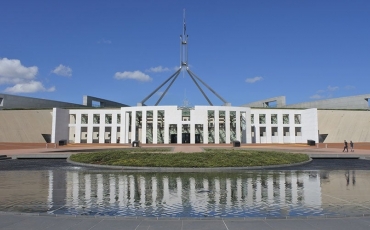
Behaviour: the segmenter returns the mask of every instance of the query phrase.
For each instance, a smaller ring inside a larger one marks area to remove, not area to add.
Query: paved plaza
[[[0,212],[0,229],[89,229],[93,230],[104,229],[144,230],[165,229],[177,229],[181,230],[192,229],[210,229],[214,230],[223,229],[227,230],[246,229],[298,229],[302,230],[307,229],[370,229],[370,216],[331,216],[309,217],[275,218],[168,218],[120,217],[56,215],[16,213]],[[0,143],[0,155],[5,155],[15,158],[63,158],[80,151],[85,151],[110,148],[131,148],[131,145],[108,145],[102,144],[54,146],[53,144],[22,144]],[[370,159],[370,144],[364,143],[358,143],[354,152],[342,152],[342,144],[322,144],[314,146],[310,146],[302,144],[257,144],[243,145],[239,148],[246,149],[254,149],[273,150],[306,153],[313,157],[338,158],[355,158]],[[156,145],[156,147],[170,147],[173,152],[199,152],[204,150],[204,148],[232,148],[232,145]],[[153,145],[145,145],[141,148],[154,147]]]

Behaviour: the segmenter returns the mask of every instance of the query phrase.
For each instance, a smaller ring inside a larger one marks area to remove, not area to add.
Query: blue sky
[[[134,106],[150,94],[153,90],[174,73],[180,62],[180,41],[179,36],[182,32],[183,10],[186,9],[186,22],[188,35],[189,66],[191,70],[234,106],[278,96],[287,96],[287,104],[370,93],[370,1],[320,0],[263,0],[259,1],[239,0],[189,1],[165,0],[150,1],[138,0],[85,1],[75,0],[51,1],[37,0],[0,1],[0,92],[11,94],[77,103],[81,104],[83,95],[89,95],[119,102]],[[160,105],[182,105],[185,99],[192,105],[207,105],[207,102],[186,73],[182,73],[162,101]],[[222,105],[221,101],[204,88],[214,105]],[[154,105],[161,94],[155,94],[146,104]]]

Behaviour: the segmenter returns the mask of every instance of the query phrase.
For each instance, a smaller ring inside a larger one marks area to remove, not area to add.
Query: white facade
[[[199,143],[206,144],[210,143],[219,144],[224,143],[228,144],[237,141],[244,143],[307,143],[307,139],[318,141],[317,109],[253,109],[246,107],[216,106],[196,106],[192,108],[183,108],[175,106],[138,106],[136,107],[123,107],[119,109],[53,109],[53,121],[52,142],[56,143],[61,140],[66,140],[70,143],[119,143],[126,144],[136,140],[144,144],[149,143],[155,144],[184,143],[194,144]]]

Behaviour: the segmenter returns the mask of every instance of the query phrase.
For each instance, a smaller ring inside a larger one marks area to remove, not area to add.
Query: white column
[[[241,119],[240,115],[240,111],[236,111],[236,140],[240,141],[241,142],[242,142],[241,133],[241,124],[240,119]]]
[[[75,143],[81,143],[81,113],[77,113],[76,116],[75,132],[75,136],[74,139]]]
[[[177,124],[177,143],[180,144],[182,143],[182,124],[180,123],[181,124]]]
[[[164,129],[164,142],[165,144],[169,144],[169,124],[165,118]]]
[[[158,135],[158,111],[157,109],[153,109],[153,144],[157,144],[158,142],[158,137],[157,139]]]
[[[215,144],[219,144],[219,111],[220,110],[216,109],[214,111],[214,120],[215,120],[214,124],[215,128],[214,126],[214,132]]]
[[[207,120],[203,125],[203,142],[204,144],[208,144],[208,135],[209,137],[208,128],[208,117],[205,119]]]
[[[124,133],[125,137],[124,139],[126,144],[129,143],[130,136],[129,135],[129,130],[130,126],[129,122],[130,118],[130,113],[128,112],[124,112],[125,122],[124,121],[125,126]],[[120,131],[123,132],[123,131],[124,130]]]
[[[195,125],[194,123],[190,123],[190,144],[195,144]]]
[[[99,133],[99,143],[105,143],[105,115],[106,114],[103,113],[99,114],[100,116]]]
[[[93,141],[93,122],[94,124],[93,119],[93,112],[89,112],[88,115],[87,133],[87,143],[92,143]]]
[[[230,123],[230,112],[231,111],[227,110],[225,112],[225,142],[226,144],[230,144],[230,133],[231,135],[230,128],[231,130]]]
[[[136,111],[132,111],[131,120],[131,142],[135,141],[136,139]]]
[[[115,113],[113,113],[112,116],[111,132],[111,143],[117,143],[117,114]]]
[[[271,124],[271,115],[270,113],[266,113],[265,117],[266,119],[265,123],[266,129],[266,143],[272,143],[272,139]]]
[[[142,129],[141,127],[142,132],[141,143],[147,144],[145,143],[147,143],[146,137],[147,133],[147,111],[143,110],[142,113]]]

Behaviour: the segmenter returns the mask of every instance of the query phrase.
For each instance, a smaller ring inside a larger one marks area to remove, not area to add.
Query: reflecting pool
[[[77,167],[72,167],[67,170],[56,169],[50,170],[34,170],[30,171],[18,170],[1,171],[0,178],[0,211],[21,212],[34,212],[54,214],[91,215],[166,217],[269,217],[339,215],[361,215],[370,213],[370,171],[364,170],[335,170],[331,171],[317,170],[312,171],[302,170],[279,171],[275,170],[208,173],[167,173],[125,172],[90,170],[82,170]]]

